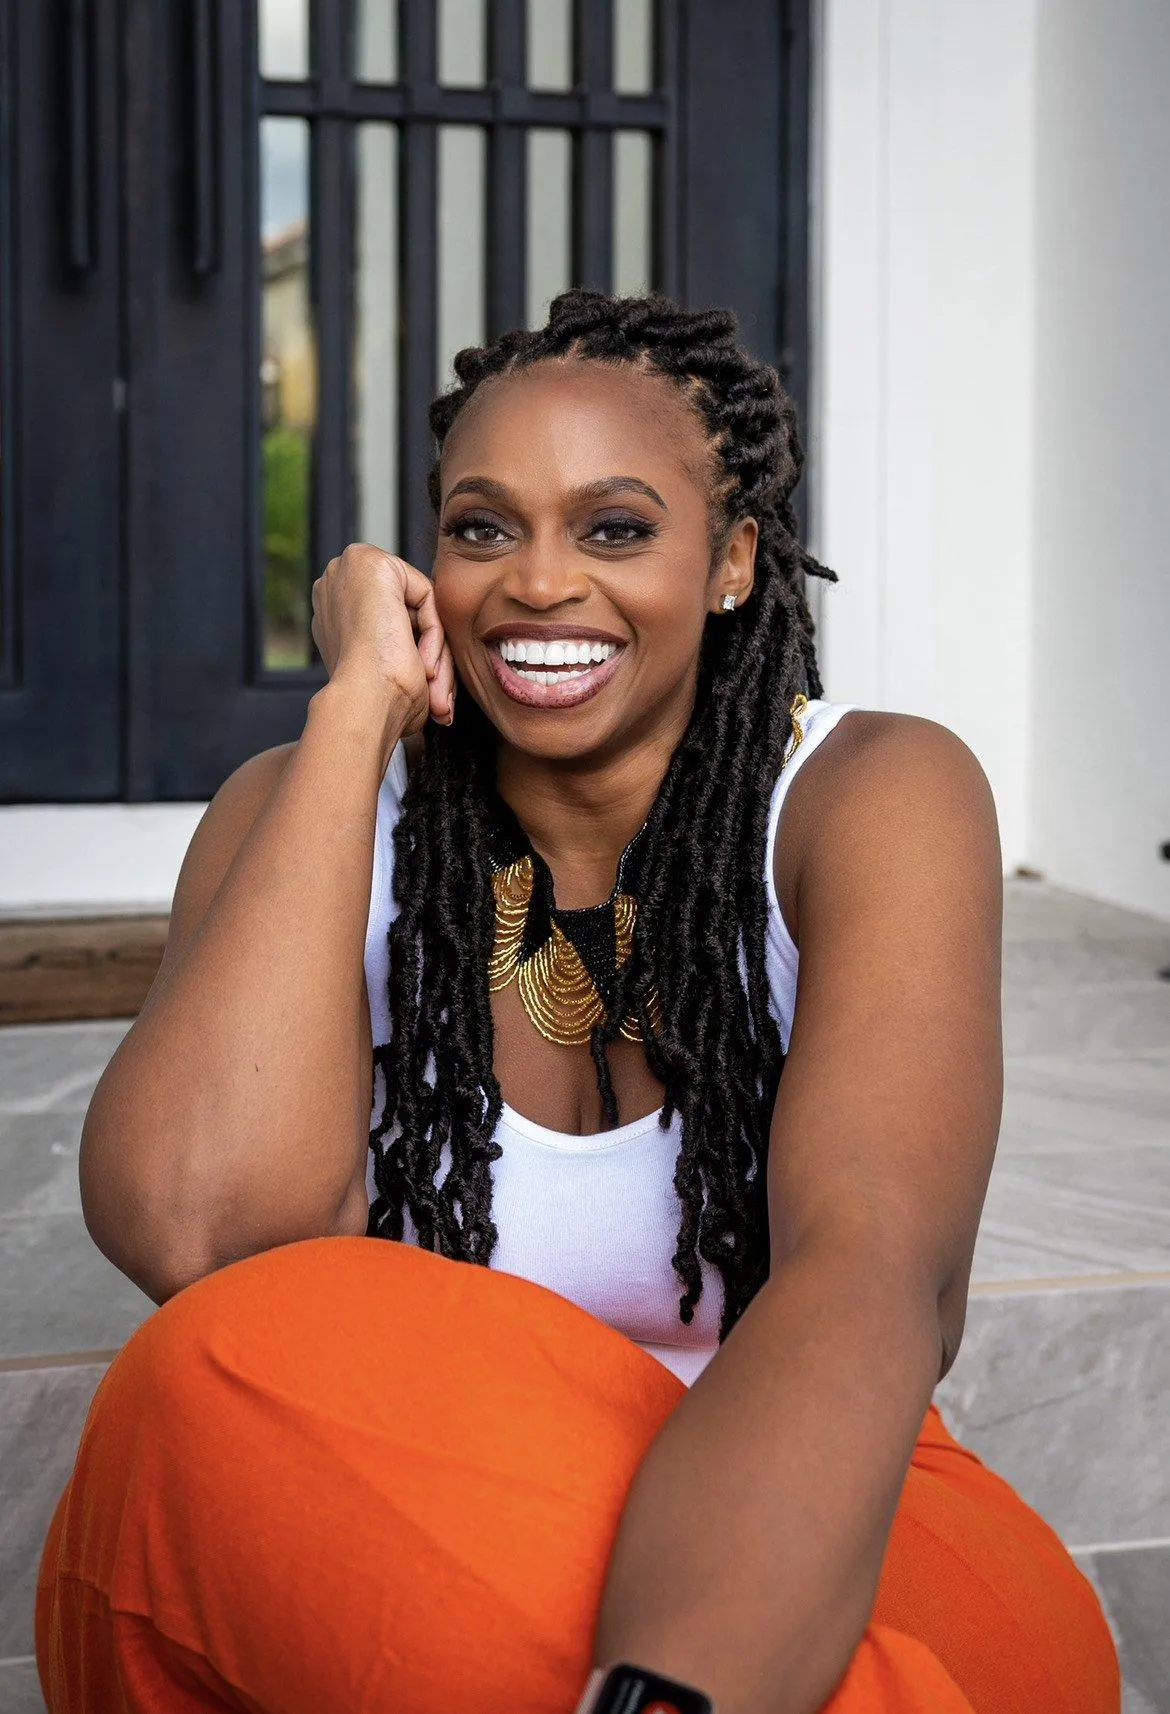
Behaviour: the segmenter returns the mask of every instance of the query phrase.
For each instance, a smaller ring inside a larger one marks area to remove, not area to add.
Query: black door
[[[430,453],[425,410],[459,346],[544,316],[550,296],[573,281],[632,291],[659,284],[693,303],[731,303],[753,348],[781,365],[799,398],[804,383],[807,27],[805,4],[757,0],[103,0],[0,0],[6,45],[2,313],[3,610],[0,627],[0,793],[11,799],[206,798],[246,755],[299,733],[308,696],[323,677],[308,636],[308,589],[318,568],[350,538],[369,538],[429,564],[432,525],[423,484]]]
[[[121,440],[125,401],[120,350],[122,263],[120,250],[117,116],[112,102],[96,96],[116,83],[118,50],[112,9],[63,8],[52,29],[44,27],[38,6],[0,0],[0,794],[11,800],[116,798],[123,787],[120,753],[122,640],[119,584],[122,561]]]

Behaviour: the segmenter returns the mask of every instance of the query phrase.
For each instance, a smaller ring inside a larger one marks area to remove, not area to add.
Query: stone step
[[[1170,1539],[1142,1544],[1103,1545],[1074,1555],[1082,1569],[1094,1584],[1119,1645],[1124,1681],[1123,1714],[1167,1714],[1170,1709],[1170,1644],[1167,1640],[1170,1614]]]
[[[1072,1548],[1170,1537],[1170,1469],[1165,1402],[1170,1390],[1170,1275],[1131,1277],[972,1290],[961,1353],[935,1396],[953,1433],[1010,1482]]]
[[[1051,1524],[1097,1589],[1117,1642],[1126,1688],[1125,1714],[1170,1714],[1170,1462],[1165,1400],[1170,1390],[1170,1272],[973,1288],[962,1349],[935,1396],[949,1428]]]
[[[1170,1390],[1170,1076],[1170,986],[1156,972],[1170,961],[1170,926],[1034,884],[1016,884],[1007,893],[1004,1008],[1007,1090],[1003,1129],[976,1252],[964,1348],[937,1396],[951,1428],[1053,1525],[1097,1586],[1119,1642],[1127,1684],[1126,1714],[1170,1714],[1170,1471],[1164,1401]],[[77,1192],[77,1143],[90,1092],[127,1025],[113,1022],[0,1029],[0,1714],[40,1707],[26,1657],[32,1649],[32,1587],[45,1529],[71,1466],[86,1409],[106,1363],[153,1306],[97,1253],[83,1226]]]
[[[45,1705],[41,1694],[35,1663],[30,1657],[7,1660],[0,1659],[0,1714],[45,1714]]]

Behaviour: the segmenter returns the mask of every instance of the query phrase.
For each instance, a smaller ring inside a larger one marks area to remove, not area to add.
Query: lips
[[[482,634],[481,640],[490,645],[513,639],[535,639],[541,641],[569,640],[607,643],[619,647],[623,646],[625,639],[600,629],[569,622],[559,622],[554,625],[541,626],[532,622],[513,621],[494,626]]]
[[[502,689],[510,699],[532,708],[552,710],[573,707],[592,698],[610,681],[625,653],[625,645],[621,645],[606,660],[593,664],[579,676],[550,685],[541,685],[525,680],[502,656],[498,648],[489,646],[488,653],[495,676]],[[557,633],[562,636],[571,635],[567,630]]]

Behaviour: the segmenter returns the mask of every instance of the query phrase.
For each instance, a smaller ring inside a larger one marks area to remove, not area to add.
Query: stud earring
[[[732,592],[724,595],[722,602],[723,610],[733,610],[736,605],[736,597]]]

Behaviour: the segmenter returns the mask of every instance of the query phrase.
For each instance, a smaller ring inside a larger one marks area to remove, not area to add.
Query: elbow
[[[307,1218],[302,1208],[257,1213],[255,1206],[237,1196],[209,1195],[206,1184],[196,1188],[143,1165],[143,1151],[124,1148],[116,1153],[101,1148],[87,1118],[79,1154],[83,1220],[94,1243],[107,1259],[159,1307],[188,1286],[230,1264],[302,1239],[329,1236],[366,1236],[369,1212],[364,1173],[350,1181],[339,1201],[325,1212],[317,1203]]]
[[[183,1289],[215,1269],[207,1253],[166,1242],[145,1220],[123,1222],[113,1229],[89,1211],[84,1210],[86,1227],[94,1243],[106,1258],[157,1306],[161,1306]]]
[[[160,1210],[152,1206],[146,1197],[125,1193],[107,1181],[98,1192],[82,1193],[82,1214],[91,1239],[107,1260],[158,1306],[215,1268],[208,1249],[192,1239],[190,1232],[180,1235]]]
[[[215,1263],[206,1231],[181,1213],[175,1185],[164,1182],[159,1166],[149,1164],[152,1151],[158,1161],[159,1151],[135,1146],[126,1126],[119,1127],[116,1147],[112,1147],[103,1118],[103,1102],[95,1095],[83,1125],[79,1155],[79,1179],[83,1219],[93,1243],[111,1263],[158,1306],[214,1269]]]

